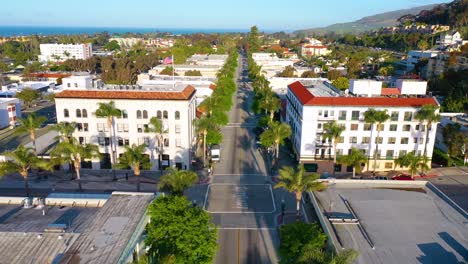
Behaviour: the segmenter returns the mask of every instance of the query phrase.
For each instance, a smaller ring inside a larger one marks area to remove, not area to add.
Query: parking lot
[[[212,213],[271,213],[275,211],[275,206],[273,200],[273,195],[271,185],[267,184],[250,184],[244,185],[222,184],[212,184],[208,187],[203,208]]]

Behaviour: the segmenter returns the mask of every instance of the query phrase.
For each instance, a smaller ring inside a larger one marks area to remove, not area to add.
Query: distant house
[[[436,43],[440,45],[439,46],[447,47],[448,46],[456,45],[462,42],[463,40],[460,33],[458,32],[451,31],[441,35],[439,39],[438,39]]]
[[[320,41],[316,39],[310,38],[312,39],[306,39],[306,43],[304,43],[300,44],[299,51],[300,56],[306,57],[321,56],[329,54],[331,51]]]

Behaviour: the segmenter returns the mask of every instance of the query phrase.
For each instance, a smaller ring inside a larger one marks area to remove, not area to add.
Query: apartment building
[[[67,89],[55,95],[57,122],[77,122],[76,131],[72,134],[81,144],[90,143],[98,145],[103,156],[100,160],[87,161],[83,163],[84,168],[101,169],[110,169],[112,164],[110,152],[115,151],[117,157],[124,152],[124,146],[144,144],[148,146],[146,150],[153,164],[152,170],[173,166],[184,169],[189,169],[192,155],[192,148],[195,136],[192,122],[196,115],[195,88],[189,85],[142,85],[106,85],[96,88]],[[98,103],[107,103],[114,100],[116,108],[121,110],[122,116],[114,119],[113,126],[114,137],[112,137],[105,118],[97,118],[94,114],[98,107]],[[165,132],[161,144],[156,140],[156,135],[147,131],[150,118],[155,116],[161,119]],[[111,139],[115,149],[111,150]],[[162,145],[162,149],[157,148]]]
[[[19,99],[15,98],[0,98],[0,129],[2,129],[9,126],[14,126],[17,121],[18,120],[16,119],[21,117],[21,107]]]
[[[408,52],[406,63],[406,67],[408,71],[413,70],[418,62],[423,59],[428,59],[428,60],[433,57],[436,57],[440,52],[441,51],[431,50],[422,51],[424,50],[412,50]]]
[[[298,160],[306,165],[309,170],[321,173],[327,172],[331,174],[335,170],[338,174],[353,170],[349,167],[338,165],[333,169],[333,155],[347,155],[354,146],[370,157],[369,167],[373,169],[373,157],[376,147],[375,142],[379,142],[377,157],[376,171],[392,170],[395,166],[394,161],[398,156],[414,151],[418,154],[422,154],[427,140],[427,156],[431,158],[433,149],[437,124],[433,125],[428,138],[425,138],[426,126],[414,118],[418,110],[424,105],[428,104],[439,105],[433,97],[412,94],[410,87],[406,81],[399,81],[396,88],[381,88],[381,83],[367,84],[352,83],[349,92],[341,93],[324,85],[305,86],[300,82],[295,82],[289,85],[287,93],[286,121],[291,127],[293,132],[291,138],[292,144]],[[391,117],[381,128],[380,137],[376,138],[376,127],[364,122],[364,112],[371,108],[378,110],[386,110]],[[334,120],[346,128],[339,140],[335,154],[332,142],[326,139],[324,125]],[[368,164],[362,164],[364,170],[368,169]]]
[[[83,44],[40,44],[40,50],[41,54],[38,56],[38,60],[43,63],[51,61],[55,62],[60,61],[64,61],[68,59],[80,59],[84,60],[90,58],[92,55],[92,44],[88,43]]]

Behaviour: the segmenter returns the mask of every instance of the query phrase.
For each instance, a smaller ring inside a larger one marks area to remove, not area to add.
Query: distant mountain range
[[[397,19],[405,15],[411,14],[412,15],[417,15],[423,10],[430,10],[434,8],[438,4],[434,4],[430,5],[426,5],[412,8],[408,9],[404,9],[378,14],[362,18],[353,22],[332,24],[332,25],[325,27],[299,30],[292,33],[297,34],[303,33],[307,35],[313,33],[318,34],[322,34],[332,32],[339,34],[348,33],[359,33],[372,30],[376,30],[382,27],[394,26],[398,24]]]

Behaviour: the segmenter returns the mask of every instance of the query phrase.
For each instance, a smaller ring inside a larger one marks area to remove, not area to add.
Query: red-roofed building
[[[328,54],[331,52],[325,45],[319,44],[311,44],[305,43],[300,45],[299,50],[300,55],[304,57],[310,57],[308,58],[315,56],[323,56]]]
[[[170,166],[175,166],[182,169],[190,168],[192,157],[191,151],[195,140],[193,121],[196,117],[196,107],[195,88],[189,85],[183,86],[150,86],[128,85],[106,85],[98,89],[70,88],[56,94],[55,101],[58,122],[73,122],[77,124],[73,136],[82,144],[90,143],[98,145],[102,156],[101,160],[93,159],[91,163],[87,163],[88,168],[97,169],[109,169],[114,160],[108,153],[112,153],[111,146],[115,148],[116,157],[122,154],[125,146],[147,144],[145,153],[149,155],[153,166],[151,170],[157,170]],[[114,101],[116,107],[121,110],[121,116],[114,119],[112,131],[114,131],[112,139],[106,118],[97,118],[94,114],[98,108],[98,103],[106,103]],[[148,132],[150,127],[149,122],[152,117],[158,117],[162,122],[165,132],[160,143],[154,133]]]
[[[425,124],[415,119],[417,111],[424,105],[431,104],[438,106],[436,99],[428,96],[399,96],[398,88],[382,88],[382,94],[376,97],[367,97],[341,94],[331,91],[327,93],[317,87],[308,88],[298,81],[288,85],[286,113],[286,121],[291,127],[293,132],[291,139],[298,160],[303,163],[311,170],[315,170],[321,173],[327,172],[330,176],[335,169],[337,173],[345,173],[352,169],[344,165],[333,168],[333,158],[335,154],[332,141],[326,138],[325,124],[335,121],[346,128],[342,134],[337,145],[336,155],[345,155],[349,154],[350,149],[354,147],[364,152],[370,158],[370,169],[363,164],[365,170],[373,170],[374,166],[373,157],[376,147],[376,127],[364,121],[364,113],[371,108],[378,110],[386,110],[390,117],[388,121],[383,124],[379,137],[378,158],[375,168],[376,171],[394,170],[394,159],[401,155],[414,151],[418,154],[422,154],[426,143]],[[427,156],[432,158],[432,153],[436,131],[434,123],[429,133],[427,145]]]

